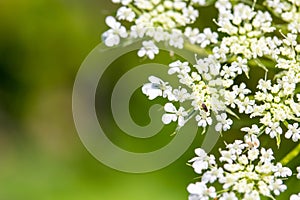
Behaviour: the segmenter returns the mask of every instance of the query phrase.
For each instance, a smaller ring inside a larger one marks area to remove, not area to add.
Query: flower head
[[[159,49],[158,48],[154,43],[154,42],[150,40],[151,41],[143,41],[143,46],[138,52],[138,56],[141,57],[145,56],[145,55],[150,59],[154,59],[155,54],[158,54],[159,53]]]
[[[221,155],[220,160],[221,166],[217,166],[216,162],[210,163],[207,161],[209,157],[203,149],[197,149],[201,156],[196,157],[189,162],[193,162],[192,167],[197,170],[197,173],[202,175],[201,181],[194,184],[189,184],[188,189],[191,198],[195,195],[203,195],[203,191],[215,186],[213,184],[221,184],[224,190],[218,191],[216,197],[222,199],[236,199],[240,197],[244,199],[260,199],[260,195],[273,198],[288,188],[283,182],[283,179],[292,175],[291,169],[284,167],[279,163],[276,164],[272,162],[273,158],[273,153],[271,149],[267,150],[263,148],[260,150],[249,145],[237,139],[234,143],[227,144],[225,149],[220,150]],[[194,163],[202,163],[199,165]]]

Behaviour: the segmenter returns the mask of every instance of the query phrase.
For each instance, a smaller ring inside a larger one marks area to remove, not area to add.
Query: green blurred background
[[[161,170],[145,174],[128,174],[116,171],[103,165],[92,157],[82,145],[76,132],[72,117],[72,89],[74,80],[81,63],[87,55],[101,41],[101,33],[107,29],[104,23],[105,16],[113,14],[117,7],[107,0],[0,0],[0,200],[37,200],[46,199],[81,200],[113,200],[117,199],[128,200],[176,200],[187,199],[186,187],[190,182],[194,182],[196,175],[190,167],[186,166],[186,161],[194,156],[193,149],[201,145],[201,136],[199,135],[186,153],[173,164]],[[110,138],[116,142],[139,151],[153,148],[153,144],[158,147],[162,146],[171,139],[170,135],[176,126],[170,125],[158,136],[145,143],[126,137],[117,127],[113,129]],[[149,119],[145,116],[151,104],[138,90],[132,103],[141,109],[132,109],[133,118],[141,125],[149,123]],[[116,78],[131,67],[129,62],[120,67],[122,61],[116,64],[121,68],[114,68],[106,73],[107,89],[107,95],[111,91]],[[104,126],[109,126],[115,125],[112,119],[107,99],[102,101],[103,113]],[[235,137],[243,138],[241,135],[227,134],[226,139],[231,140]],[[292,148],[293,143],[285,142],[287,151]],[[289,164],[294,167],[299,164],[299,157],[297,160]],[[290,193],[300,190],[299,186],[291,188]],[[124,59],[127,61],[136,57],[135,53]],[[247,122],[239,121],[235,130]],[[162,61],[167,64],[170,60],[165,52],[166,59]],[[284,152],[275,152],[282,157]],[[296,185],[292,180],[288,185]],[[134,59],[141,63],[147,61]],[[270,146],[276,145],[271,141]],[[207,9],[203,12],[211,12]],[[202,22],[208,22],[204,18]]]

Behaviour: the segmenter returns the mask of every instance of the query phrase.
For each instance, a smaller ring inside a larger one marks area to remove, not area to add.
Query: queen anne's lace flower
[[[274,10],[275,14],[288,23],[288,29],[293,33],[299,33],[300,31],[300,13],[298,12],[300,5],[298,1],[290,0],[286,1],[280,0],[266,0],[266,2],[267,6]]]
[[[297,178],[300,179],[300,166],[299,166],[295,169],[297,169]]]
[[[231,124],[232,124],[232,120],[231,119],[227,119],[227,115],[226,113],[222,113],[222,114],[216,116],[216,118],[218,122],[215,128],[217,132],[218,130],[219,132],[223,130],[224,131],[228,130],[229,129]]]
[[[292,138],[293,141],[296,142],[300,139],[300,128],[298,123],[294,123],[293,125],[289,124],[288,125],[288,130],[285,134],[285,137],[288,139]]]
[[[220,149],[219,165],[213,155],[207,155],[203,149],[195,149],[197,156],[189,161],[197,174],[201,174],[201,181],[189,185],[187,189],[190,194],[189,200],[208,199],[258,199],[262,196],[274,198],[287,189],[283,181],[292,175],[291,170],[279,163],[274,163],[275,158],[272,150],[260,146],[259,135],[264,134],[269,135],[271,139],[275,139],[279,148],[281,141],[281,136],[298,143],[300,139],[300,96],[299,92],[300,76],[300,0],[233,1],[229,0],[215,0],[214,5],[218,12],[217,18],[213,20],[217,26],[217,32],[208,27],[201,29],[192,25],[197,19],[201,19],[201,13],[196,7],[206,5],[214,1],[197,0],[170,0],[166,1],[156,0],[112,0],[121,5],[114,17],[110,16],[106,18],[106,23],[110,29],[103,34],[103,41],[108,46],[118,45],[124,37],[129,40],[142,39],[142,46],[138,52],[138,56],[153,59],[159,53],[158,42],[177,48],[185,48],[189,50],[200,52],[205,49],[200,56],[195,55],[195,61],[176,60],[169,64],[168,75],[177,76],[180,85],[174,88],[159,78],[153,76],[149,76],[149,83],[144,84],[142,91],[151,100],[160,97],[166,98],[169,102],[164,105],[165,114],[161,117],[164,124],[176,122],[180,128],[190,119],[195,119],[204,132],[208,126],[214,126],[215,131],[229,131],[233,124],[232,116],[237,117],[242,114],[254,119],[259,123],[241,129],[244,134],[244,141],[238,140],[226,145],[226,149]],[[257,74],[257,81],[246,82],[257,68],[266,72]],[[300,199],[299,194],[293,194],[290,199]],[[217,191],[221,183],[223,190]],[[296,177],[300,178],[300,168]]]
[[[250,147],[257,148],[260,144],[260,142],[258,138],[258,134],[260,133],[260,130],[257,125],[252,125],[252,127],[251,128],[247,127],[244,127],[240,130],[245,132],[247,133],[244,137],[245,143]]]
[[[169,84],[154,76],[150,76],[149,79],[150,83],[146,83],[142,88],[143,93],[148,96],[150,100],[154,99],[159,96],[167,97],[171,100],[173,100],[172,95],[172,88]]]
[[[120,44],[120,37],[129,39],[138,38],[149,37],[153,43],[156,42],[165,41],[169,43],[169,45],[178,48],[183,48],[185,38],[186,39],[190,37],[187,30],[185,35],[182,27],[189,29],[188,25],[193,24],[199,16],[199,12],[196,8],[196,6],[202,6],[206,4],[206,0],[194,0],[190,1],[182,0],[167,0],[169,1],[153,0],[149,1],[145,0],[113,0],[113,3],[123,4],[118,10],[115,17],[120,21],[112,21],[110,16],[107,24],[111,29],[107,31],[103,34],[104,41],[107,46],[112,46]],[[202,35],[196,39],[191,39],[190,42],[194,44],[198,44],[204,47],[212,43],[217,43],[217,33],[213,32],[209,29],[205,29]],[[145,53],[151,60],[156,53],[148,55]],[[144,52],[143,46],[139,52]],[[139,56],[144,54],[139,53]],[[128,29],[127,31],[125,25]]]
[[[120,20],[126,20],[130,22],[132,22],[136,15],[131,8],[129,8],[122,6],[124,7],[119,8],[117,12],[117,19]]]
[[[126,28],[125,27],[120,24],[122,23],[117,22],[114,17],[110,16],[106,18],[106,24],[112,29],[110,29],[103,34],[104,39],[105,43],[107,46],[111,46],[118,45],[120,41],[120,37],[124,38],[128,36],[127,35]]]
[[[296,194],[292,194],[290,197],[290,200],[300,200],[300,193]]]
[[[143,57],[143,56],[147,55],[148,58],[153,59],[154,59],[155,54],[158,54],[159,53],[159,49],[158,48],[153,42],[154,41],[143,41],[143,47],[138,51],[138,55],[139,57]]]
[[[216,189],[212,186],[211,185],[208,189],[207,187],[204,183],[198,182],[194,184],[190,184],[187,188],[188,192],[192,195],[189,196],[189,200],[200,200],[204,199],[215,198],[216,196]]]
[[[164,124],[168,124],[172,121],[178,121],[178,125],[181,126],[183,126],[185,123],[185,118],[188,114],[187,113],[184,109],[185,108],[181,107],[177,110],[175,106],[171,103],[167,103],[164,107],[164,110],[169,113],[167,113],[162,116],[162,120]]]
[[[260,199],[260,195],[273,198],[287,189],[286,185],[283,183],[283,179],[292,175],[291,169],[284,167],[279,163],[276,164],[271,161],[274,159],[272,150],[261,148],[260,150],[252,147],[242,141],[236,140],[234,143],[226,145],[226,150],[219,150],[222,155],[220,158],[221,165],[217,165],[216,162],[209,162],[207,161],[210,156],[202,149],[198,149],[198,156],[191,160],[192,166],[197,173],[201,175],[201,181],[195,183],[188,186],[188,191],[191,199],[196,195],[200,197],[206,195],[207,188],[213,188],[217,185],[221,183],[223,190],[217,191],[216,198],[225,199],[229,199],[229,197],[236,200],[238,196],[243,199]],[[256,156],[254,158],[252,151],[256,152]],[[215,190],[211,190],[215,196]]]

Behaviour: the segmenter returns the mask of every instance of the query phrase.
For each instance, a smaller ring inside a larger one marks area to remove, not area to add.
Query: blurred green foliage
[[[187,160],[194,156],[193,149],[200,146],[202,137],[199,135],[186,153],[172,165],[156,172],[145,174],[127,174],[113,170],[101,164],[90,155],[81,143],[74,127],[72,117],[71,98],[73,82],[81,63],[89,52],[100,42],[101,34],[105,30],[104,17],[115,12],[116,6],[107,0],[3,0],[0,3],[0,200],[15,200],[34,199],[93,200],[119,199],[126,200],[152,200],[156,199],[171,200],[187,199],[186,187],[190,182],[194,182],[196,176],[191,168],[186,165]],[[176,126],[170,125],[153,141],[140,144],[138,140],[126,137],[117,127],[111,130],[112,139],[123,144],[128,148],[136,148],[137,152],[153,148],[153,144],[159,147],[171,139],[170,135]],[[132,104],[142,109],[132,109],[133,118],[140,124],[149,124],[149,118],[143,117],[151,103],[138,90],[133,98]],[[122,62],[117,63],[120,68],[114,68],[106,73],[107,80],[111,80],[107,85],[107,94],[111,91],[116,77],[130,68],[134,62],[128,60],[137,60],[135,53],[128,56],[126,66],[120,66]],[[104,122],[115,125],[108,110],[106,110]],[[228,141],[243,136],[229,133],[224,136]],[[283,140],[287,151],[292,148],[293,144]],[[109,109],[108,99],[102,102],[101,106]],[[239,121],[234,130],[248,122]],[[208,19],[203,18],[199,25],[202,28]],[[292,187],[288,193],[296,192],[298,187]],[[289,164],[293,166],[299,165],[299,160]],[[203,12],[210,13],[212,10],[205,8]],[[282,157],[285,152],[276,151]],[[288,185],[296,184],[292,180]],[[219,146],[224,144],[219,140]],[[281,198],[286,200],[286,195]],[[169,59],[162,61],[167,63]],[[270,141],[266,138],[266,143]]]

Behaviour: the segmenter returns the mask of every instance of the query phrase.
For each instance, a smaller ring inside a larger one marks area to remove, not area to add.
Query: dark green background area
[[[101,35],[107,28],[104,22],[105,16],[113,14],[117,7],[108,0],[0,0],[0,200],[46,200],[50,199],[77,200],[118,200],[178,200],[187,199],[186,187],[197,175],[185,163],[194,156],[193,150],[200,145],[203,137],[199,134],[187,152],[173,164],[161,170],[146,174],[128,174],[116,171],[105,166],[93,158],[83,146],[76,132],[72,117],[72,89],[74,80],[81,63],[87,55],[101,41]],[[107,104],[110,100],[109,93],[112,89],[117,77],[138,63],[146,63],[147,61],[137,58],[136,53],[126,55],[126,66],[114,66],[106,72],[107,96],[99,106],[105,106],[105,112],[100,119],[105,127],[113,127],[110,138],[115,142],[138,152],[161,147],[173,138],[169,135],[175,130],[175,125],[169,125],[154,139],[155,143],[138,141],[128,137],[115,125]],[[137,90],[132,98],[131,113],[134,120],[139,124],[144,125],[149,123],[148,112],[146,108],[153,104]],[[241,134],[236,131],[241,126],[248,123],[244,120],[240,120],[236,125],[231,133],[225,133],[223,140],[232,141],[236,138],[242,138]],[[201,28],[208,24],[208,14],[213,12],[210,8],[205,8],[198,24]],[[274,150],[281,158],[294,144],[283,140],[283,151]],[[300,187],[291,180],[288,184],[292,186],[288,193],[296,192]],[[262,143],[275,147],[275,142],[265,137]],[[166,54],[159,57],[164,64],[172,61]],[[295,166],[300,163],[296,160],[289,165]],[[218,146],[224,146],[220,140]],[[165,103],[159,100],[154,103]],[[216,147],[213,152],[218,152]]]

